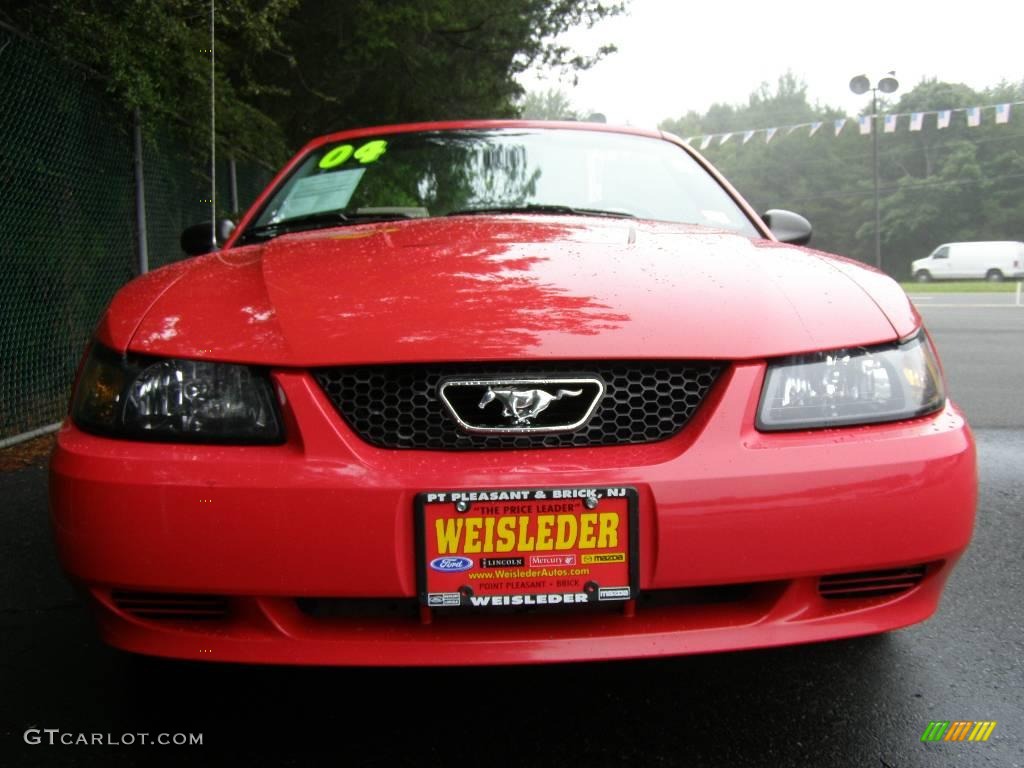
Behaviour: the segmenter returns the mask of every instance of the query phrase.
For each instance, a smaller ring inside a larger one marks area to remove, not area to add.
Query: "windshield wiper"
[[[394,212],[357,212],[345,213],[341,211],[326,211],[291,218],[246,229],[239,242],[249,242],[270,239],[282,234],[333,226],[348,226],[360,224],[387,221],[405,220],[413,217],[406,214]]]
[[[566,215],[591,216],[618,218],[637,218],[634,214],[623,211],[583,208],[562,205],[527,204],[522,206],[505,206],[473,208],[451,211],[446,216],[469,215],[476,215],[516,213]]]

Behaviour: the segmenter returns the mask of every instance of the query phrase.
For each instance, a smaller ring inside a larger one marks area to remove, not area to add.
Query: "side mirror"
[[[183,231],[180,238],[180,246],[185,253],[191,256],[201,255],[216,250],[229,239],[235,228],[234,222],[228,219],[217,219],[216,224],[216,241],[212,240],[211,222],[207,221],[190,226]]]
[[[810,241],[812,233],[812,227],[808,220],[802,216],[790,211],[778,209],[772,209],[767,211],[762,215],[762,219],[779,241],[797,245],[805,245]]]

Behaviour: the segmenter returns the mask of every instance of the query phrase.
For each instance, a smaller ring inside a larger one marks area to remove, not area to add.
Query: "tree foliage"
[[[277,165],[287,153],[317,134],[353,126],[446,118],[513,116],[521,91],[514,76],[533,65],[570,71],[588,68],[614,48],[606,45],[584,56],[555,43],[559,33],[578,25],[589,26],[624,9],[621,0],[339,0],[217,0],[216,71],[217,132],[223,148]],[[148,125],[170,124],[185,134],[190,147],[203,148],[208,141],[210,84],[208,0],[122,0],[113,4],[86,0],[9,0],[1,17],[46,42],[67,57],[96,71],[122,106],[143,111]]]
[[[286,100],[275,96],[258,100],[261,107],[279,121],[289,138],[296,142],[325,131],[357,126],[421,120],[515,116],[515,100],[523,93],[514,76],[532,66],[568,70],[586,69],[613,49],[606,45],[589,56],[580,56],[552,41],[559,33],[575,25],[589,26],[622,8],[621,4],[597,0],[503,0],[499,3],[474,0],[431,0],[427,2],[384,0],[350,0],[342,4],[328,0],[304,0],[299,12],[290,16],[281,29],[289,53],[263,62],[262,78],[290,94]]]
[[[788,208],[805,214],[815,226],[814,246],[874,263],[874,219],[871,138],[859,134],[856,124],[847,124],[839,137],[835,137],[832,121],[845,115],[839,110],[807,102],[805,85],[788,73],[772,88],[765,84],[742,106],[714,104],[704,115],[691,112],[676,120],[665,120],[660,127],[683,137],[822,121],[822,128],[811,138],[806,127],[786,136],[782,130],[767,144],[763,132],[744,145],[736,135],[722,145],[717,139],[704,152],[757,209]],[[881,234],[884,269],[898,278],[908,277],[910,260],[923,257],[943,241],[1024,239],[1024,114],[1016,113],[1008,125],[995,125],[991,110],[985,111],[982,127],[968,127],[963,113],[955,113],[949,129],[937,130],[934,115],[926,116],[923,131],[909,132],[906,117],[901,118],[896,133],[879,135]],[[978,92],[963,85],[925,80],[893,102],[879,106],[880,113],[904,113],[1024,101],[1024,84],[1005,83]]]
[[[559,89],[549,89],[544,91],[526,93],[519,105],[519,113],[524,119],[547,120],[579,120],[582,116],[573,106],[567,95]]]
[[[210,88],[210,4],[204,0],[169,0],[157,3],[146,0],[100,3],[85,0],[15,0],[9,12],[15,25],[43,40],[65,57],[94,71],[121,107],[141,110],[147,130],[170,128],[184,135],[188,145],[202,152],[209,142]],[[222,144],[238,152],[280,160],[285,151],[285,139],[271,117],[254,106],[253,99],[266,88],[254,75],[251,64],[282,44],[278,25],[296,8],[298,0],[271,0],[257,4],[251,0],[220,0],[217,4],[216,62],[217,125]]]

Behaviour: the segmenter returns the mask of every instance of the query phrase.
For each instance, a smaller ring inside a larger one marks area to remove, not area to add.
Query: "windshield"
[[[328,144],[313,151],[269,200],[242,240],[256,240],[299,229],[396,218],[422,218],[465,214],[510,212],[621,216],[703,225],[758,237],[759,233],[725,190],[684,150],[666,140],[618,133],[564,129],[509,129],[455,130],[392,134]]]

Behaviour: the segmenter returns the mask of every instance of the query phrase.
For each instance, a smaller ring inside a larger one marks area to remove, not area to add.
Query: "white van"
[[[971,242],[949,243],[941,245],[927,257],[911,262],[911,274],[917,282],[946,279],[983,279],[994,281],[1024,278],[1024,243],[1012,241],[991,241],[987,242]]]

